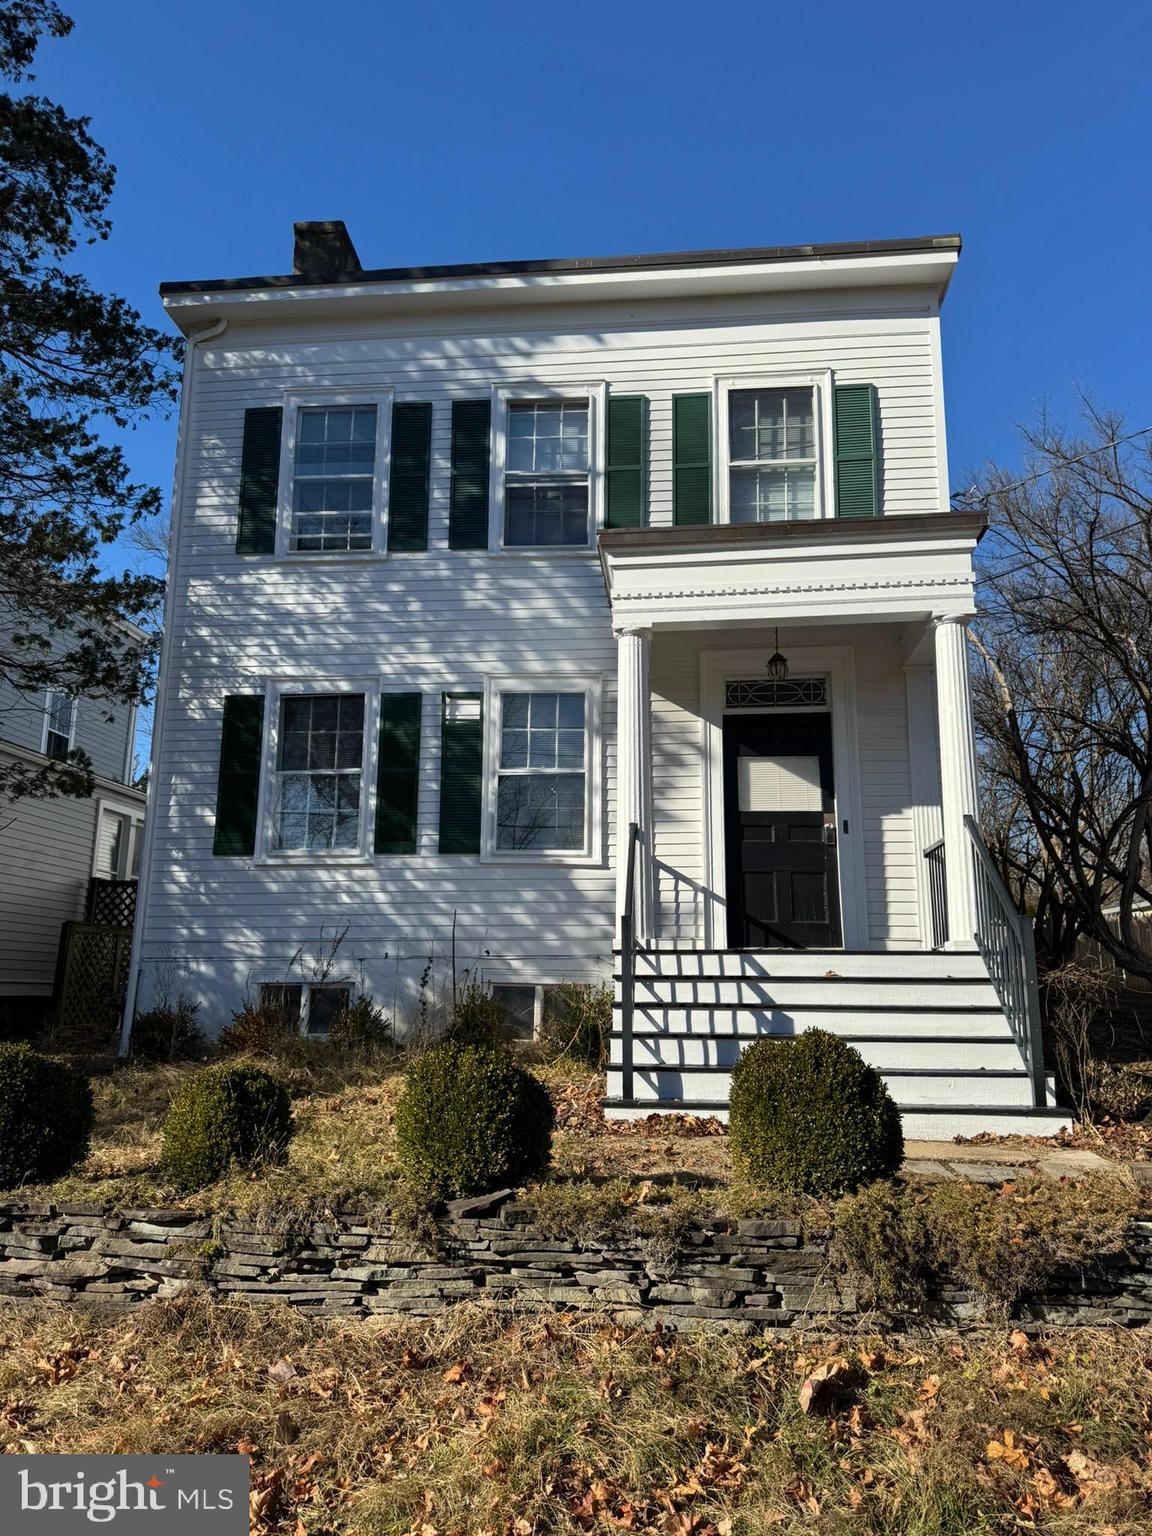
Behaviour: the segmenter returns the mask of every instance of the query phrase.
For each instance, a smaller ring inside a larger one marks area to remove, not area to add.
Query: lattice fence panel
[[[64,925],[57,1011],[57,1027],[62,1037],[70,1041],[104,1045],[113,1041],[118,1029],[128,977],[132,930],[130,926],[80,922],[71,922]]]
[[[115,880],[92,878],[89,883],[87,910],[87,920],[91,923],[131,927],[134,922],[136,904],[137,882],[133,880]]]

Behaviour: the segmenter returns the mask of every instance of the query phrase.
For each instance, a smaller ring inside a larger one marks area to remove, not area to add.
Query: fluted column
[[[950,616],[934,620],[937,694],[939,722],[943,836],[945,844],[950,949],[971,949],[974,943],[975,915],[974,865],[971,840],[964,826],[964,816],[978,817],[977,764],[973,729],[966,633],[967,617]]]
[[[635,902],[635,934],[640,943],[653,937],[651,737],[650,728],[649,659],[650,630],[639,627],[616,628],[618,668],[617,689],[616,836],[617,879],[617,919],[623,909],[627,876],[628,829],[634,821],[641,831],[636,871]]]

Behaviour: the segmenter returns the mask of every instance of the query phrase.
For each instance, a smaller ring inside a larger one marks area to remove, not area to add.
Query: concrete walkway
[[[989,1144],[967,1147],[950,1142],[910,1141],[905,1142],[905,1172],[929,1179],[959,1179],[995,1185],[1037,1172],[1053,1178],[1078,1178],[1096,1174],[1114,1176],[1128,1171],[1141,1185],[1152,1183],[1152,1164],[1127,1164],[1088,1150],[1056,1148],[1031,1152],[1018,1146]]]

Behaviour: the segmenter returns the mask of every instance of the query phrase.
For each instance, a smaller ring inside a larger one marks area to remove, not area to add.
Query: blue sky
[[[112,240],[80,257],[93,281],[124,294],[160,324],[159,280],[290,271],[293,220],[344,217],[366,266],[861,239],[960,231],[966,246],[945,310],[945,364],[953,485],[987,458],[1016,461],[1015,427],[1046,401],[1058,416],[1073,412],[1078,387],[1126,413],[1132,428],[1152,425],[1149,156],[1152,110],[1147,73],[1152,16],[1147,0],[1072,6],[1067,0],[970,0],[965,7],[877,0],[870,5],[601,0],[546,4],[344,2],[330,7],[290,0],[61,0],[77,23],[72,38],[41,49],[38,88],[93,120],[93,131],[119,169]],[[174,423],[137,431],[128,445],[136,472],[169,488]]]

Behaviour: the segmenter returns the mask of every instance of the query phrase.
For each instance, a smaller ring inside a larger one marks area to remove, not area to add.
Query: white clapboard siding
[[[98,801],[60,797],[54,800],[24,799],[5,807],[0,842],[0,996],[47,996],[52,992],[62,922],[83,918],[93,853]]]
[[[611,974],[615,881],[611,862],[615,644],[596,555],[500,556],[447,550],[451,401],[487,396],[494,385],[597,383],[650,399],[649,520],[670,525],[672,395],[711,389],[715,375],[832,368],[839,382],[871,382],[877,389],[883,444],[884,509],[888,514],[938,512],[947,500],[937,448],[934,303],[927,291],[874,289],[843,293],[555,305],[524,317],[498,311],[377,320],[238,320],[198,352],[188,423],[164,736],[153,784],[156,825],[141,951],[144,1002],[159,970],[177,964],[211,1031],[221,1028],[250,983],[283,975],[299,949],[348,924],[339,965],[412,1015],[424,966],[432,958],[426,996],[444,985],[455,925],[455,960],[490,976],[544,980]],[[418,855],[376,859],[370,866],[265,866],[211,855],[222,699],[230,691],[261,691],[272,677],[303,681],[367,675],[425,693]],[[433,402],[429,552],[322,566],[234,555],[244,411],[298,391],[393,389],[397,398]],[[604,681],[605,849],[599,866],[503,865],[437,855],[440,691],[481,688],[486,677],[535,675]],[[653,654],[654,793],[664,933],[694,943],[701,935],[701,806],[695,641],[662,656],[663,638]],[[869,923],[878,948],[918,942],[906,785],[902,687],[894,642],[885,631],[883,664],[860,707],[879,716],[865,747],[865,832],[877,860],[869,895]]]

